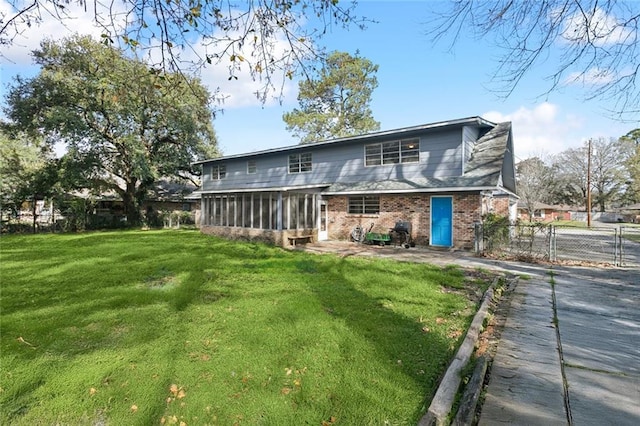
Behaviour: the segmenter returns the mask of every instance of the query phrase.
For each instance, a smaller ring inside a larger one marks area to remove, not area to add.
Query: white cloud
[[[0,64],[15,65],[11,68],[32,67],[31,52],[39,48],[41,41],[48,38],[59,39],[73,34],[90,35],[99,40],[104,30],[95,23],[94,2],[87,2],[87,9],[74,2],[65,5],[67,18],[61,20],[45,10],[41,13],[42,22],[17,35],[12,44],[0,46]],[[263,106],[254,93],[263,90],[264,82],[260,80],[260,74],[255,78],[250,74],[251,59],[249,42],[244,49],[237,49],[234,53],[247,59],[239,64],[235,74],[237,79],[229,80],[229,57],[227,56],[203,68],[200,77],[203,83],[214,93],[219,89],[219,95],[225,99],[222,107],[226,109]],[[275,71],[271,76],[273,87],[264,106],[274,105],[278,102],[274,97],[282,93],[287,99],[296,98],[297,92],[297,81],[284,77],[284,71]],[[201,38],[190,44],[188,48],[178,54],[186,61],[200,61],[212,47],[206,47]],[[283,34],[275,33],[272,38],[263,43],[276,58],[284,56],[290,47]],[[116,21],[113,26],[123,29],[125,16],[133,17],[125,13],[125,7],[118,1],[111,9]],[[7,0],[0,0],[0,17],[12,16],[16,13]],[[158,50],[152,50],[148,52],[150,62],[159,63],[161,57]],[[232,38],[238,34],[228,33],[212,34],[212,38],[223,39]],[[156,40],[151,40],[149,45],[157,45]],[[304,23],[302,16],[298,23]]]
[[[260,78],[260,73],[251,74],[251,67],[256,65],[251,62],[251,53],[248,48],[236,50],[235,54],[247,59],[243,61],[236,61],[234,74],[236,78],[229,79],[229,67],[232,63],[227,56],[204,67],[200,73],[201,80],[209,88],[212,93],[219,89],[219,96],[225,99],[222,108],[227,109],[250,107],[263,105],[254,93],[264,90],[265,81]],[[273,86],[270,90],[266,101],[265,106],[275,105],[278,101],[273,97],[279,95],[281,90],[285,98],[289,99],[297,97],[297,81],[286,78],[283,71],[277,70],[271,74],[271,81]],[[188,61],[197,61],[198,57],[204,58],[209,48],[200,41],[190,44],[190,50],[181,56]],[[283,55],[288,46],[287,42],[282,39],[275,39],[272,47],[274,56]]]
[[[633,31],[622,22],[618,22],[615,16],[608,14],[601,7],[576,13],[567,20],[561,36],[567,42],[580,44],[589,43],[599,46],[604,46],[616,44],[625,44],[628,42],[635,42],[635,37],[632,37]]]
[[[615,72],[607,69],[602,69],[595,67],[593,67],[583,72],[575,72],[570,74],[566,79],[566,84],[580,84],[588,86],[598,86],[608,84],[614,81],[617,77]]]
[[[95,15],[94,9],[95,3],[86,1],[86,8],[75,2],[64,3],[64,15],[58,17],[50,4],[46,3],[40,6],[41,22],[28,27],[22,24],[24,31],[16,35],[11,45],[0,45],[0,63],[14,64],[21,66],[28,66],[32,65],[31,52],[39,48],[41,41],[48,39],[60,39],[74,34],[89,35],[99,39],[104,30],[96,24],[94,19]],[[0,0],[0,15],[5,19],[16,14],[12,6],[5,0]],[[115,27],[122,26],[122,22],[117,17],[122,9],[122,3],[116,2],[110,7],[116,17],[114,23]],[[9,27],[6,31],[13,31]]]
[[[513,112],[504,114],[496,111],[490,111],[482,115],[486,119],[495,122],[511,121],[513,126],[514,147],[516,156],[520,159],[524,159],[534,156],[550,154],[556,154],[569,148],[576,147],[582,140],[576,140],[575,132],[581,129],[584,123],[581,118],[569,113],[565,113],[555,104],[544,102],[531,109],[522,106]]]

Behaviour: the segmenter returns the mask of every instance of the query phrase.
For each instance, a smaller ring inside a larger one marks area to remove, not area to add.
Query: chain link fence
[[[56,211],[54,215],[47,211],[38,212],[35,217],[32,212],[22,211],[7,217],[3,217],[0,221],[0,233],[20,234],[33,233],[73,232],[103,229],[122,229],[127,227],[126,215],[122,214],[115,214],[111,212],[92,212],[82,207],[77,209],[68,208],[62,211]],[[152,215],[147,214],[143,215],[143,225],[155,228],[180,228],[186,226],[196,226],[196,213],[192,211],[172,210],[155,210]]]
[[[595,227],[586,228],[582,227],[560,226],[549,224],[487,224],[477,223],[475,230],[475,245],[477,253],[493,257],[499,257],[532,262],[543,261],[562,263],[573,262],[603,264],[625,267],[640,267],[640,228],[627,226]]]

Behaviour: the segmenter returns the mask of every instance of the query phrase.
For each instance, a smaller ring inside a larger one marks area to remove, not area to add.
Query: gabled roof
[[[372,192],[383,193],[412,192],[435,192],[473,190],[477,191],[503,189],[508,192],[515,194],[515,179],[510,176],[505,176],[503,172],[513,173],[507,160],[512,159],[511,122],[505,122],[496,125],[476,142],[470,160],[465,164],[463,176],[436,178],[424,178],[409,180],[388,180],[376,182],[346,183],[335,183],[331,185],[323,192],[329,194],[367,193]]]
[[[198,161],[193,163],[194,165],[212,162],[226,161],[232,159],[246,158],[268,154],[307,150],[311,147],[320,147],[335,144],[341,144],[355,142],[359,142],[363,140],[373,140],[390,136],[396,136],[401,138],[410,137],[414,134],[425,132],[423,131],[444,129],[448,127],[461,127],[467,125],[472,125],[493,128],[496,124],[477,116],[460,119],[439,122],[383,131],[376,132],[360,135],[334,139],[307,144],[301,144],[290,146],[252,152],[248,153],[232,155]]]
[[[557,206],[551,205],[536,201],[536,202],[533,203],[533,208],[536,210],[562,210]],[[528,205],[523,200],[519,200],[517,204],[517,208],[520,209],[528,209]]]

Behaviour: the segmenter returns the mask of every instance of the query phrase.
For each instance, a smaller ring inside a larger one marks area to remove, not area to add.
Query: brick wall
[[[510,211],[509,213],[510,197],[493,197],[493,213],[502,216],[509,217]]]
[[[374,226],[371,232],[388,233],[398,220],[409,221],[412,225],[412,239],[418,245],[428,245],[430,229],[430,194],[409,194],[407,195],[380,195],[380,213],[376,215],[353,215],[347,213],[348,201],[348,196],[337,196],[327,197],[327,204],[329,216],[328,237],[333,240],[349,240],[351,232],[355,226],[360,225],[367,230],[373,222]],[[473,248],[473,223],[481,220],[481,209],[480,196],[479,193],[453,194],[453,243],[456,248]]]
[[[281,231],[273,230],[267,230],[248,228],[204,225],[200,227],[201,232],[206,234],[234,240],[262,242],[281,246],[285,246],[289,245],[288,237],[293,236],[312,236],[313,240],[317,242],[317,230],[310,229],[304,230],[285,230]]]

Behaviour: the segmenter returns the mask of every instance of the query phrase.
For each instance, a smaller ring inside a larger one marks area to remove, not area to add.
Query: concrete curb
[[[471,356],[475,350],[476,344],[482,329],[484,321],[488,314],[491,301],[493,300],[495,288],[500,278],[496,278],[485,293],[482,303],[473,320],[468,330],[464,340],[447,370],[429,407],[428,411],[419,421],[418,426],[444,426],[448,424],[448,418],[458,390],[461,380],[460,374],[470,360]]]

